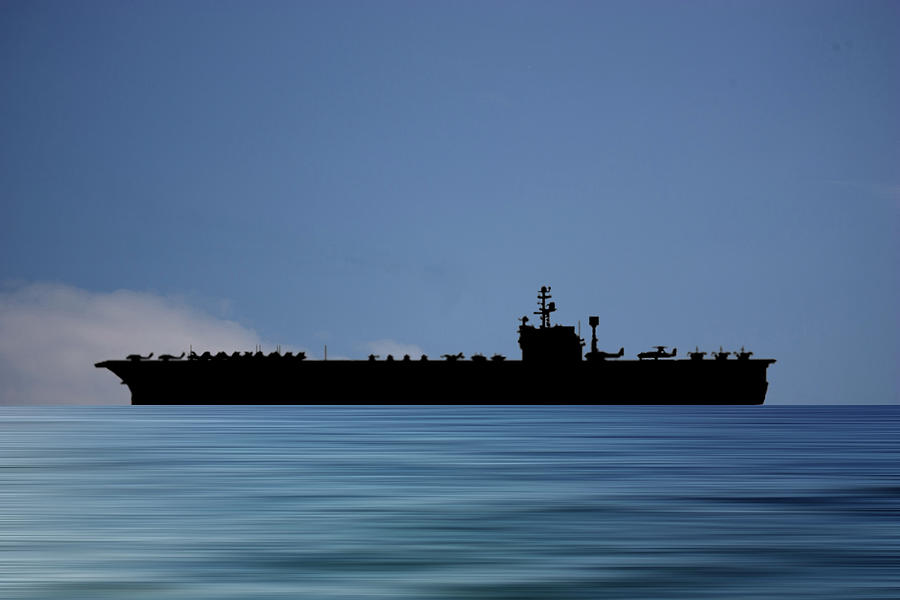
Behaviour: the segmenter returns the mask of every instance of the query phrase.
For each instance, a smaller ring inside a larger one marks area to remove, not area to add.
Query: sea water
[[[259,407],[130,407],[0,408],[0,599],[134,599],[632,599],[900,599],[900,407]]]

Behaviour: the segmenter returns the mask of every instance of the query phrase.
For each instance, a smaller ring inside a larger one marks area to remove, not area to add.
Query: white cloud
[[[419,359],[423,353],[422,349],[416,345],[412,344],[407,344],[388,339],[382,339],[380,340],[372,341],[365,344],[368,353],[377,355],[384,359],[387,355],[391,355],[396,359],[400,359],[407,354],[413,359]]]
[[[126,404],[130,402],[130,393],[110,371],[95,368],[93,363],[134,353],[181,353],[192,345],[196,351],[251,350],[258,344],[266,346],[256,333],[234,322],[217,318],[179,301],[152,294],[122,290],[109,293],[96,293],[60,284],[33,284],[0,291],[0,404]]]

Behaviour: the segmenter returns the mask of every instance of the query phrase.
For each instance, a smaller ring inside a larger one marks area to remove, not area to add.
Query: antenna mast
[[[547,303],[547,300],[551,298],[550,291],[550,286],[541,286],[538,298],[540,307],[540,311],[535,311],[533,314],[541,316],[541,323],[540,328],[542,329],[550,327],[550,314],[556,310],[555,302],[551,302]]]

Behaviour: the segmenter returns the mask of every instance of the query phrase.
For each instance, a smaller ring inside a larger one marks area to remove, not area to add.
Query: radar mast
[[[541,286],[538,297],[540,309],[534,312],[535,315],[540,315],[541,319],[540,329],[545,329],[550,327],[550,313],[556,311],[555,301],[547,303],[547,300],[551,298],[550,291],[550,286]]]

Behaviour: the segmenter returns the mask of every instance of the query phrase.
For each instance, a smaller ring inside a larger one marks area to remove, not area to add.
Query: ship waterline
[[[132,392],[132,404],[420,404],[425,403],[476,404],[763,404],[767,389],[766,370],[773,360],[640,361],[636,360],[556,364],[538,376],[532,363],[516,360],[498,362],[450,361],[298,361],[267,358],[244,360],[174,361],[106,361],[96,364],[117,374]]]

